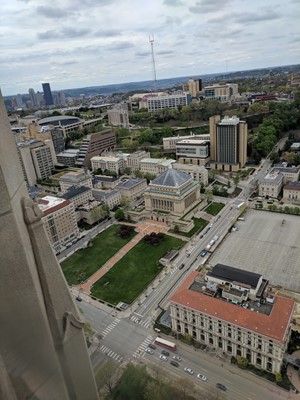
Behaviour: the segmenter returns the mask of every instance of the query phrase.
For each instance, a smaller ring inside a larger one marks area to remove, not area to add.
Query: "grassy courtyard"
[[[213,216],[217,215],[222,209],[225,205],[222,203],[216,203],[214,202],[209,205],[209,206],[204,209],[205,212]]]
[[[176,233],[179,235],[187,237],[191,237],[205,228],[208,223],[209,222],[201,218],[193,218],[194,223],[194,227],[188,232],[178,231],[180,232],[175,232],[174,229],[169,231],[172,233]]]
[[[130,240],[137,234],[134,232],[126,239],[118,237],[115,233],[120,229],[119,225],[113,225],[95,237],[92,241],[92,246],[78,251],[61,263],[62,270],[69,285],[76,284],[86,280],[102,266]]]
[[[165,235],[164,239],[157,247],[146,243],[142,240],[132,249],[109,271],[98,281],[94,285],[91,292],[92,296],[102,299],[112,304],[117,305],[120,301],[131,304],[144,289],[155,277],[161,271],[162,267],[157,261],[171,249],[180,249],[185,243],[177,238]]]

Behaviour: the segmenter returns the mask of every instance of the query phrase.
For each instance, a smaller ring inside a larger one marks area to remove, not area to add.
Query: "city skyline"
[[[257,0],[247,4],[241,0],[228,0],[221,2],[217,0],[156,0],[141,7],[138,1],[134,6],[127,0],[103,0],[96,3],[89,0],[71,2],[67,0],[62,3],[53,0],[50,7],[45,1],[13,0],[2,8],[2,30],[0,71],[2,78],[1,86],[3,94],[27,93],[29,88],[41,91],[41,82],[50,82],[52,90],[149,80],[153,78],[149,34],[154,36],[154,45],[157,79],[169,78],[188,75],[192,77],[204,74],[297,64],[299,60],[297,45],[299,41],[300,31],[297,25],[297,1],[291,0],[282,5],[279,1],[266,0],[263,5]]]

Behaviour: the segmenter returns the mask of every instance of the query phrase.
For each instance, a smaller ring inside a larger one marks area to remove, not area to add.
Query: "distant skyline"
[[[157,79],[225,72],[294,64],[300,64],[299,49],[300,37],[298,0],[288,0],[284,2],[277,0],[253,0],[249,3],[245,0],[153,0],[146,2],[139,0],[54,0],[50,2],[43,0],[11,0],[2,4],[0,19],[0,73],[2,94],[6,96],[21,93],[28,93],[29,88],[42,92],[42,82],[49,82],[52,90],[56,90],[150,80],[153,76],[149,35],[154,36],[154,48]]]

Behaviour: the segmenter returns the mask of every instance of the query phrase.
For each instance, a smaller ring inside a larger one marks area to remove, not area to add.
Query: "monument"
[[[68,287],[44,230],[41,219],[42,213],[34,202],[29,198],[9,121],[2,97],[0,92],[0,302],[0,400],[34,399],[39,400],[91,400],[98,399],[96,386],[85,340],[83,328],[84,324],[69,291]]]

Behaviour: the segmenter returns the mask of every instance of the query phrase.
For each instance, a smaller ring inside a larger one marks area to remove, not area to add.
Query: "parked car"
[[[150,348],[148,347],[145,351],[150,354],[153,355],[154,353],[154,351]]]
[[[154,350],[156,349],[156,346],[153,344],[151,343],[147,346],[150,348]]]
[[[169,359],[164,355],[160,355],[159,358],[164,361],[167,361]]]
[[[224,391],[228,390],[227,389],[226,386],[220,383],[216,383],[216,387],[221,390]]]
[[[190,368],[186,367],[185,366],[184,371],[192,375],[194,374],[193,370]]]
[[[181,362],[182,360],[179,356],[175,355],[174,357],[173,355],[173,359],[178,361]]]
[[[206,381],[207,379],[205,375],[198,373],[197,376],[197,378],[203,381]]]
[[[184,268],[185,264],[183,263],[181,264],[180,264],[179,268],[180,270]]]
[[[202,250],[200,254],[201,257],[205,257],[207,254],[207,250]]]
[[[173,360],[169,363],[172,365],[176,367],[179,367],[179,363]]]
[[[162,354],[168,357],[170,354],[168,351],[164,350],[162,350],[161,353]]]

